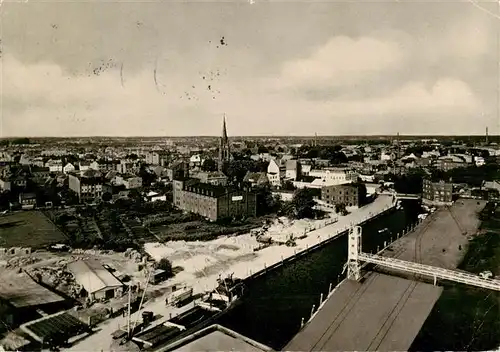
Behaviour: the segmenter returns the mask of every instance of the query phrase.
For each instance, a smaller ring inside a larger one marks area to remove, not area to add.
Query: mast
[[[127,331],[128,337],[130,340],[131,334],[130,327],[131,309],[131,287],[129,284],[128,301],[128,308],[127,325]]]

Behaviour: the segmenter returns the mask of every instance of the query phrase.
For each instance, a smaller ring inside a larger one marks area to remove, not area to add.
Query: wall
[[[218,199],[218,210],[219,218],[238,216],[249,216],[251,217],[256,216],[256,194],[252,193],[242,192],[237,191],[223,196]]]
[[[69,189],[78,194],[78,197],[80,197],[81,192],[80,185],[80,181],[78,177],[70,174],[68,178],[68,181]]]

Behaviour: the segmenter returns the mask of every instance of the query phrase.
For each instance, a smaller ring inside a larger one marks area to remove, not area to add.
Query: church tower
[[[225,114],[224,113],[223,119],[222,134],[220,139],[219,148],[218,172],[223,172],[224,169],[230,161],[230,148],[227,134]]]

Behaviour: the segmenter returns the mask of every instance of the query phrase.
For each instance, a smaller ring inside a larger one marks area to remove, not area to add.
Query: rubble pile
[[[14,257],[8,260],[7,263],[6,268],[14,268],[23,267],[27,265],[33,264],[38,262],[42,260],[40,259],[35,257],[29,256],[25,256],[21,257]]]
[[[127,249],[123,254],[125,257],[133,260],[137,263],[141,262],[143,258],[142,257],[141,253],[138,252],[138,251],[131,248],[127,248]]]
[[[114,251],[110,250],[106,250],[88,249],[72,249],[71,253],[73,254],[88,255],[110,255],[114,254]]]
[[[74,298],[78,298],[81,290],[80,284],[77,284],[73,276],[70,272],[66,271],[64,266],[59,266],[57,267],[51,267],[35,268],[30,271],[31,276],[37,280],[42,282],[52,287],[57,290],[65,293],[70,296]]]

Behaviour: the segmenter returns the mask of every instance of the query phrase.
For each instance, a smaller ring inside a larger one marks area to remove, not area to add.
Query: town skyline
[[[279,3],[273,2],[187,3],[17,3],[4,1],[2,5],[2,137],[156,137],[219,136],[222,116],[226,112],[229,136],[349,136],[388,136],[397,134],[415,136],[483,135],[487,125],[491,136],[499,133],[498,25],[498,4],[461,2],[431,3],[401,1],[392,3]]]

